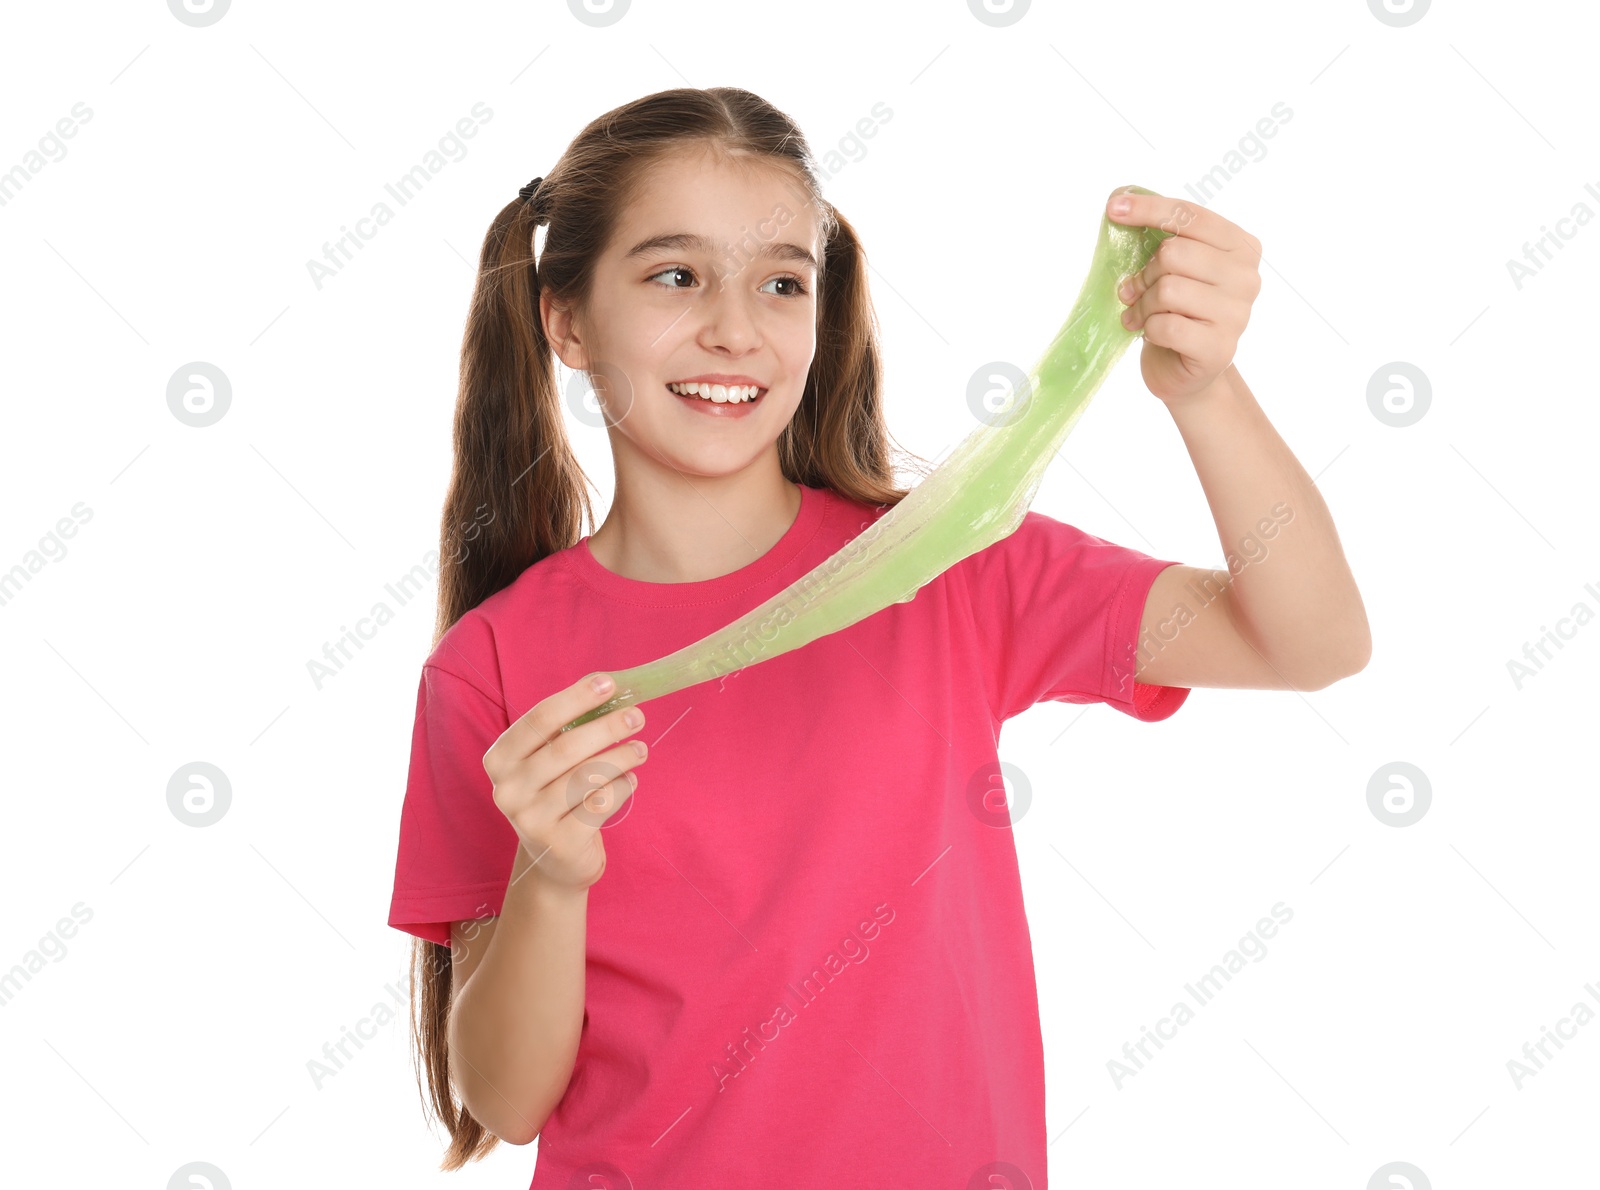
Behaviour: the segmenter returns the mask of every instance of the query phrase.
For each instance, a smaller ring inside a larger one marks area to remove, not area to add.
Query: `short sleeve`
[[[979,663],[996,721],[1005,721],[1038,702],[1105,703],[1141,721],[1165,720],[1187,699],[1188,688],[1150,685],[1134,679],[1139,633],[1146,598],[1158,572],[1174,563],[1097,537],[1031,509],[1012,533],[957,564],[967,588],[979,650]]]
[[[475,674],[471,680],[430,661],[423,666],[417,697],[408,778],[402,806],[395,877],[388,924],[421,938],[449,946],[451,923],[500,913],[518,845],[516,831],[492,799],[493,786],[481,760],[509,723],[507,712],[493,675]]]

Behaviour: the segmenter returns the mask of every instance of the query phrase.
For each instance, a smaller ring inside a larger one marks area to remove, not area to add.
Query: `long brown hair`
[[[825,488],[862,503],[892,507],[911,490],[897,485],[883,403],[881,355],[862,248],[852,226],[821,194],[812,153],[793,120],[743,88],[671,89],[645,96],[597,117],[578,134],[528,202],[518,196],[497,214],[485,238],[464,335],[453,434],[453,470],[442,513],[439,583],[434,645],[459,618],[547,555],[575,545],[594,516],[584,474],[568,438],[550,347],[538,309],[541,291],[568,309],[585,310],[596,264],[648,167],[687,148],[707,148],[731,158],[772,160],[793,174],[803,203],[817,212],[823,236],[815,350],[802,401],[776,444],[783,474],[790,482]],[[453,1096],[446,1036],[452,989],[451,948],[415,938],[411,970],[414,1044],[427,1073],[427,1100],[452,1137],[440,1169],[455,1170],[488,1154],[498,1141]],[[925,475],[930,465],[895,444],[893,451],[911,471]],[[535,269],[535,228],[548,228]]]

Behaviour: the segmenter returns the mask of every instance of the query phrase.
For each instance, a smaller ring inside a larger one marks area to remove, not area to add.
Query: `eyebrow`
[[[716,254],[717,250],[708,237],[692,233],[674,233],[653,236],[639,242],[625,254],[625,258],[644,256],[657,251],[692,251],[710,255]],[[802,246],[786,241],[765,242],[755,256],[808,265],[815,272],[819,267],[812,254]]]

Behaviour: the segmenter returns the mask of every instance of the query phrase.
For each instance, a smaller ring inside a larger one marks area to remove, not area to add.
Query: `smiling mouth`
[[[753,404],[766,394],[767,389],[756,386],[725,385],[694,382],[690,383],[667,383],[668,390],[679,396],[719,404]]]

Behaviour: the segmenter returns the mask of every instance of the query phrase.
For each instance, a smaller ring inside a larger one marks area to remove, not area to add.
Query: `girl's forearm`
[[[1370,653],[1370,632],[1364,606],[1329,512],[1313,482],[1266,417],[1234,365],[1230,364],[1206,390],[1169,402],[1169,409],[1189,452],[1209,504],[1228,563],[1232,604],[1240,632],[1287,678],[1302,688],[1317,688],[1362,669]]]
[[[587,917],[587,890],[569,891],[536,878],[526,847],[519,847],[506,897],[487,951],[465,984],[455,994],[449,1018],[452,1078],[465,1106],[477,1120],[498,1137],[520,1146],[533,1140],[564,1093],[574,1068],[584,1012]]]

